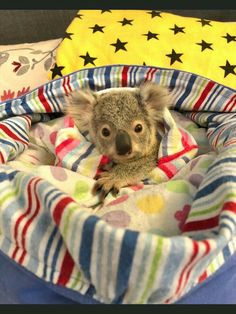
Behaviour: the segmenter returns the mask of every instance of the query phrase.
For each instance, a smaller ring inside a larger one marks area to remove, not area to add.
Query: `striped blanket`
[[[45,281],[71,289],[105,303],[174,303],[195,286],[214,273],[236,249],[235,227],[236,223],[236,195],[235,191],[236,169],[235,159],[236,143],[235,123],[236,119],[236,91],[194,74],[175,70],[151,67],[118,65],[81,70],[46,84],[21,97],[0,104],[0,249],[11,258]],[[131,187],[123,188],[117,198],[108,196],[102,209],[93,209],[98,199],[90,193],[98,166],[106,162],[106,157],[98,154],[88,135],[79,132],[72,119],[61,114],[66,94],[77,88],[89,87],[97,92],[110,88],[134,87],[137,82],[147,79],[170,88],[174,102],[172,110],[165,112],[165,132],[162,138],[157,166],[147,180]]]

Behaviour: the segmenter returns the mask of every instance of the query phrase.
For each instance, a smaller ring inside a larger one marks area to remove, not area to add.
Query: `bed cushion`
[[[50,40],[32,43],[27,43],[12,45],[0,45],[0,100],[3,101],[22,95],[31,90],[43,84],[48,80],[47,73],[49,69],[54,62],[55,54],[56,50],[61,39]]]
[[[0,110],[1,121],[0,172],[1,203],[0,212],[0,248],[6,255],[44,280],[68,288],[105,303],[174,303],[191,289],[212,275],[236,251],[235,224],[236,202],[235,195],[236,168],[234,155],[235,151],[235,90],[222,86],[207,79],[191,74],[175,70],[151,67],[123,66],[108,66],[79,71],[49,83],[14,100],[1,103]],[[116,87],[130,87],[137,81],[147,79],[152,71],[154,81],[159,84],[165,80],[165,86],[172,90],[173,108],[184,113],[183,125],[187,118],[191,118],[196,125],[183,126],[190,132],[203,127],[212,150],[193,159],[183,166],[176,175],[166,182],[124,188],[118,199],[108,199],[104,207],[96,211],[89,206],[95,203],[97,196],[91,196],[91,188],[94,183],[93,176],[97,166],[97,154],[86,134],[81,134],[77,129],[77,137],[84,140],[77,144],[72,141],[63,142],[67,125],[71,128],[67,134],[75,135],[76,130],[68,117],[57,117],[63,109],[66,94],[74,89],[89,87],[95,91]],[[134,217],[139,213],[144,217],[136,227],[124,224],[129,220],[124,212],[125,206],[129,211],[129,215]],[[170,219],[175,220],[175,230],[167,225]],[[64,144],[71,144],[71,155],[67,151]],[[168,212],[166,204],[172,202],[172,211]],[[159,224],[157,228],[149,228],[151,223]],[[137,206],[143,196],[146,201]],[[147,228],[141,230],[145,222]],[[210,85],[211,91],[206,93]],[[161,222],[163,227],[160,231]]]
[[[192,72],[204,76],[222,84],[236,88],[236,57],[235,53],[236,43],[236,22],[219,22],[198,18],[185,17],[168,13],[156,11],[134,10],[80,10],[66,30],[64,38],[57,51],[56,63],[49,72],[50,78],[57,78],[83,68],[115,64],[125,64],[148,65],[177,69]]]

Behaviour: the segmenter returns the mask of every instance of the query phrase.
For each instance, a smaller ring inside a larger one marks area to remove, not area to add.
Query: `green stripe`
[[[45,108],[44,107],[38,99],[38,97],[37,90],[33,92],[33,94],[34,106],[37,107],[38,111],[41,112],[42,108],[45,112]]]
[[[197,212],[194,212],[190,213],[188,217],[195,217],[203,215],[216,211],[221,206],[223,202],[227,201],[227,199],[234,197],[236,197],[236,194],[234,193],[230,193],[225,196],[223,201],[221,201],[215,205],[207,209],[202,210]]]
[[[79,270],[75,278],[74,279],[74,280],[70,288],[73,289],[74,289],[80,280],[81,278],[81,273]]]
[[[146,300],[148,293],[154,284],[155,278],[159,264],[161,256],[163,243],[163,238],[159,236],[158,241],[156,251],[155,255],[154,255],[148,280],[146,287],[139,303],[143,304]]]
[[[62,234],[66,237],[67,235],[69,223],[71,219],[72,214],[76,211],[74,210],[78,210],[78,206],[77,205],[70,208],[67,208],[67,214],[65,218],[65,221],[63,230]]]

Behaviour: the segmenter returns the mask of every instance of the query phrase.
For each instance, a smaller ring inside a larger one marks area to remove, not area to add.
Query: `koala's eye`
[[[104,127],[102,130],[102,132],[101,132],[104,137],[109,137],[110,135],[110,130],[108,128]]]
[[[143,129],[142,125],[141,124],[137,124],[135,127],[135,129],[134,129],[136,133],[140,133]]]

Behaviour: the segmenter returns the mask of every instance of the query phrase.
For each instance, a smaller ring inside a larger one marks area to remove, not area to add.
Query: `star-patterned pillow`
[[[139,10],[80,10],[67,29],[64,38],[57,51],[56,62],[50,71],[50,78],[53,79],[70,73],[79,69],[97,66],[120,64],[145,65],[183,70],[204,76],[229,87],[236,88],[236,22],[217,22],[199,18],[185,17],[163,12]]]

